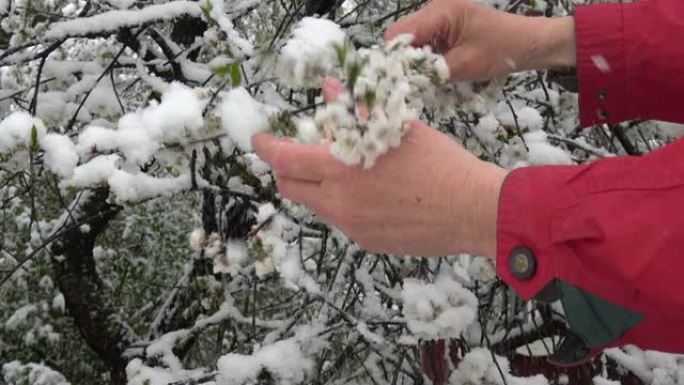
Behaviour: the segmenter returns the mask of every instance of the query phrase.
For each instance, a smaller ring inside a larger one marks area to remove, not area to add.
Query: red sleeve
[[[648,332],[644,341],[633,341],[652,348],[672,351],[672,344],[676,343],[678,351],[684,351],[684,294],[684,144],[682,139],[644,157],[614,157],[579,166],[548,166],[523,168],[512,171],[505,182],[500,195],[497,229],[497,274],[525,299],[533,298],[555,277],[611,302],[649,316],[654,321],[672,317],[678,318],[678,336],[657,337]],[[646,324],[635,333],[649,329]]]
[[[578,166],[541,166],[516,169],[509,174],[501,191],[497,223],[497,263],[499,276],[509,283],[525,298],[531,298],[554,277],[560,277],[601,296],[614,298],[620,303],[632,302],[635,283],[642,284],[640,298],[647,298],[649,306],[676,305],[684,319],[684,190],[684,138],[642,157],[613,157]],[[510,269],[509,260],[515,249],[526,248],[536,258],[536,272],[528,279],[518,279]]]
[[[639,2],[602,4],[577,7],[575,15],[577,42],[577,67],[579,86],[580,119],[582,126],[606,123],[614,123],[634,119],[653,119],[684,123],[684,109],[681,105],[684,100],[684,0],[644,0]]]

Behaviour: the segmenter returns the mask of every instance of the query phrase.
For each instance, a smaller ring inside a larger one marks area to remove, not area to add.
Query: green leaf
[[[357,80],[361,72],[362,65],[358,62],[351,62],[347,68],[347,72],[348,82],[347,80],[349,90],[353,92],[354,87]]]
[[[367,90],[365,93],[364,97],[364,101],[369,111],[373,109],[376,98],[376,94],[375,91],[371,90]]]
[[[216,67],[211,67],[211,72],[215,75],[220,77],[224,77],[228,75],[230,72],[230,64],[220,66]]]
[[[211,72],[215,75],[223,78],[230,76],[232,86],[237,87],[241,85],[241,70],[240,63],[235,63],[227,64],[220,66],[211,68]]]
[[[230,65],[230,74],[231,82],[233,87],[237,87],[240,86],[241,82],[241,68],[239,63],[234,63]]]
[[[203,13],[205,18],[209,21],[215,22],[214,18],[210,15],[213,9],[213,5],[210,1],[206,1],[201,7],[201,9]]]
[[[107,51],[103,53],[102,54],[102,59],[114,59],[115,55],[113,52]]]
[[[31,151],[37,151],[39,147],[38,144],[38,135],[36,126],[34,124],[31,129],[30,143],[30,147]]]
[[[346,40],[343,44],[334,43],[334,48],[336,52],[337,58],[341,66],[345,66],[346,57],[347,47]]]

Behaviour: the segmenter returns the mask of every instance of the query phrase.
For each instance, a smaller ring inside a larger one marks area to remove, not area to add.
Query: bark
[[[310,16],[317,15],[324,16],[328,14],[332,14],[338,6],[338,2],[335,0],[309,0],[306,7],[305,11],[305,15]]]
[[[93,250],[97,238],[122,208],[107,202],[108,190],[102,188],[91,192],[85,192],[71,207],[71,214],[65,217],[62,228],[65,232],[51,245],[52,257],[52,264],[56,282],[65,299],[65,305],[76,326],[86,342],[98,355],[110,372],[110,382],[117,385],[126,383],[125,367],[127,363],[123,353],[138,337],[120,316],[111,302],[111,293],[98,274],[93,254]],[[89,230],[80,225],[89,225]]]

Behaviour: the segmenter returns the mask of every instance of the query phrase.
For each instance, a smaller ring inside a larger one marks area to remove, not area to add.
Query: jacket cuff
[[[630,44],[625,37],[640,5],[639,3],[609,3],[577,7],[575,17],[577,49],[577,68],[579,92],[580,123],[583,127],[607,123],[615,123],[640,117],[638,107],[629,101],[636,98],[629,89],[630,85],[627,81],[628,73],[625,56],[625,43]]]
[[[574,201],[571,190],[564,187],[570,179],[580,171],[581,166],[541,166],[521,168],[511,171],[504,182],[500,195],[497,222],[497,275],[525,299],[531,299],[557,276],[556,254],[558,250],[554,250],[554,241],[551,231],[551,225],[553,217],[560,207]]]

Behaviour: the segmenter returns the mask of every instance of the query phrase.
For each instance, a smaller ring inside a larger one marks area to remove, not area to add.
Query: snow
[[[179,83],[175,82],[168,87],[163,95],[159,104],[151,103],[148,107],[133,113],[126,114],[120,119],[116,130],[93,125],[86,128],[78,137],[77,151],[82,155],[94,152],[114,150],[118,149],[124,156],[127,162],[141,165],[147,163],[153,154],[160,149],[163,143],[172,143],[179,142],[197,137],[204,126],[203,113],[204,101],[200,99],[203,95]]]
[[[379,295],[376,290],[373,278],[369,272],[367,266],[363,265],[355,271],[354,274],[356,281],[360,283],[364,289],[363,308],[362,314],[370,318],[382,317],[384,312],[383,306]]]
[[[456,385],[484,384],[499,385],[548,385],[548,381],[543,375],[539,375],[525,378],[515,377],[510,374],[510,368],[508,360],[504,357],[496,356],[496,363],[495,363],[491,352],[485,348],[477,347],[466,354],[458,365],[457,369],[453,371],[449,378],[449,385]],[[503,380],[498,368],[503,372],[505,378]]]
[[[60,39],[69,36],[79,36],[109,31],[114,31],[122,28],[138,26],[154,21],[175,19],[180,16],[187,15],[195,17],[201,17],[202,12],[197,2],[181,0],[160,4],[150,5],[138,10],[118,10],[105,12],[100,14],[88,17],[83,17],[73,20],[52,23],[52,24],[44,36],[45,39]]]
[[[13,330],[18,328],[25,323],[30,314],[35,312],[38,310],[36,306],[32,304],[28,304],[30,305],[25,305],[17,309],[5,322],[5,328],[9,330]]]
[[[58,293],[53,299],[51,304],[52,308],[58,311],[63,312],[65,311],[65,299],[63,295],[64,294]]]
[[[606,58],[602,55],[593,55],[592,54],[591,59],[593,63],[599,71],[605,74],[609,73],[611,70],[611,68]]]
[[[468,265],[467,270],[467,276],[471,279],[476,280],[482,282],[490,282],[496,278],[496,268],[492,260],[489,258],[477,256],[473,256],[471,261]]]
[[[10,152],[19,147],[26,147],[30,146],[32,127],[36,127],[37,140],[39,140],[45,135],[46,131],[45,127],[40,119],[33,118],[31,115],[23,111],[19,111],[11,114],[0,122],[0,154],[6,153]]]
[[[45,121],[58,121],[62,119],[65,113],[67,104],[66,100],[68,97],[65,92],[55,91],[50,91],[44,92],[38,94],[36,113],[36,116]]]
[[[38,284],[39,287],[46,291],[49,291],[53,289],[54,285],[53,281],[48,275],[42,277]]]
[[[657,126],[659,130],[660,130],[664,133],[672,138],[678,138],[684,136],[684,124],[665,122],[657,122]]]
[[[524,139],[529,151],[528,158],[529,164],[533,165],[554,164],[572,164],[574,163],[567,152],[558,147],[553,146],[548,142],[546,132],[542,131],[537,131],[523,134]]]
[[[305,17],[294,28],[290,39],[281,49],[278,65],[281,79],[295,88],[319,87],[324,75],[330,72],[337,61],[334,45],[343,45],[346,37],[344,31],[335,23],[327,19],[309,17]]]
[[[273,204],[269,202],[261,205],[258,207],[256,215],[256,220],[258,224],[263,223],[268,220],[277,213],[277,211]]]
[[[145,68],[144,64],[141,58],[136,59],[136,70],[142,81],[151,87],[156,91],[162,93],[166,91],[169,86],[169,83],[167,83],[162,79],[152,75],[148,73],[147,68]]]
[[[280,268],[288,253],[288,244],[283,238],[283,226],[285,222],[283,217],[277,215],[257,233],[257,238],[261,243],[266,254],[263,256],[257,256],[257,260],[255,264],[256,276],[263,277]],[[269,206],[265,205],[266,209],[263,211],[266,213],[270,211]],[[257,214],[257,220],[262,218]]]
[[[112,192],[114,193],[119,201],[138,201],[159,196],[169,196],[188,189],[191,187],[191,179],[189,175],[183,175],[176,177],[170,177],[166,178],[160,177],[155,177],[142,173],[133,174],[119,170],[117,170],[108,179],[108,183]]]
[[[85,61],[71,60],[65,61],[53,59],[48,59],[45,64],[44,69],[44,75],[49,78],[54,76],[58,81],[67,82],[76,80],[75,73],[81,73],[85,75],[98,75],[102,73],[104,69],[102,66],[92,61]]]
[[[104,185],[108,179],[117,169],[117,165],[120,160],[120,156],[115,154],[110,155],[100,155],[90,160],[90,161],[75,168],[73,175],[70,179],[62,181],[59,187],[64,187],[69,186],[74,187],[85,188]]]
[[[172,177],[155,177],[141,172],[135,173],[130,173],[117,168],[121,158],[115,154],[110,155],[100,155],[74,169],[72,177],[61,182],[59,187],[73,187],[84,188],[108,185],[119,201],[138,201],[159,196],[168,196],[189,189],[191,185],[191,179],[188,174]]]
[[[645,358],[644,352],[636,347],[627,346],[625,349],[615,348],[608,349],[604,351],[607,356],[634,374],[645,383],[651,384],[653,377],[651,369],[648,365]]]
[[[239,87],[231,90],[223,95],[219,109],[223,129],[242,151],[248,152],[252,152],[251,137],[257,133],[266,131],[270,128],[269,117],[273,111],[270,108],[254,99],[245,88]]]
[[[43,160],[45,167],[61,178],[70,178],[73,174],[79,160],[75,145],[69,137],[61,134],[49,133],[41,139],[40,144],[45,152]]]
[[[644,383],[652,385],[667,385],[683,383],[684,377],[684,355],[670,354],[656,351],[642,350],[636,346],[632,345],[626,345],[621,348],[613,348],[603,351],[607,356],[615,361],[621,366],[634,374]]]
[[[135,4],[135,0],[107,0],[109,4],[113,5],[114,6],[119,9],[127,9],[131,7],[131,6]]]
[[[249,256],[246,242],[238,239],[228,240],[225,244],[223,253],[217,253],[214,257],[214,263],[213,270],[214,274],[222,273],[234,275],[237,275],[246,263]]]
[[[494,144],[497,142],[496,135],[497,131],[500,127],[500,123],[494,115],[490,114],[480,118],[475,128],[475,133],[478,137],[482,141],[487,144]]]
[[[321,294],[321,288],[315,280],[304,271],[298,250],[295,248],[289,248],[284,258],[280,262],[278,269],[283,282],[288,286],[294,289],[302,287],[308,292],[314,294]]]
[[[313,120],[307,119],[298,118],[293,121],[297,130],[297,136],[305,143],[320,143],[322,139],[321,133]]]
[[[128,380],[128,385],[165,385],[174,382],[175,378],[172,374],[170,370],[163,368],[151,367],[145,366],[140,358],[135,358],[128,363],[126,367],[126,373]]]
[[[252,44],[246,39],[241,36],[235,29],[233,23],[223,14],[219,19],[219,25],[221,29],[226,35],[228,39],[229,44],[237,49],[238,52],[243,55],[250,56],[254,54],[254,48]]]
[[[441,273],[433,283],[425,283],[415,279],[405,279],[402,294],[404,303],[403,314],[406,319],[409,330],[415,335],[425,339],[435,339],[452,337],[457,339],[461,334],[476,318],[477,306],[477,300],[474,295],[445,273]]]
[[[218,364],[220,375],[225,379],[220,379],[218,383],[222,385],[237,384],[241,384],[249,379],[256,378],[262,368],[261,366],[253,357],[239,354],[228,354],[220,358]]]
[[[71,385],[62,374],[43,364],[31,363],[23,364],[18,361],[12,361],[2,364],[2,378],[10,384],[52,385]]]
[[[206,231],[202,228],[195,228],[191,233],[189,237],[189,242],[191,249],[197,252],[201,251],[204,245],[206,238]]]
[[[524,106],[519,108],[514,107],[515,113],[515,118],[508,104],[504,102],[500,102],[496,109],[496,117],[502,124],[511,127],[516,127],[516,119],[521,130],[537,131],[543,128],[544,121],[539,111],[528,106]]]
[[[614,381],[605,379],[598,376],[596,376],[592,379],[593,385],[621,385],[619,381]]]
[[[181,69],[183,76],[187,79],[201,84],[208,80],[212,75],[212,73],[208,66],[204,64],[193,62],[183,58],[177,59],[180,63]]]
[[[95,125],[87,126],[79,135],[78,138],[77,150],[79,154],[83,155],[91,153],[114,150],[120,146],[120,136],[116,130]],[[140,139],[145,139],[145,137]]]
[[[222,356],[218,361],[217,367],[219,372],[217,378],[217,385],[240,385],[256,377],[265,368],[274,378],[276,383],[285,385],[300,383],[305,380],[307,375],[314,368],[314,362],[302,352],[299,342],[293,338],[279,341],[261,348],[251,355],[236,354],[232,353]]]
[[[114,86],[109,78],[101,80],[93,89],[84,103],[83,106],[89,113],[103,117],[113,117],[117,116],[122,112],[114,90]]]
[[[366,341],[377,344],[382,344],[386,342],[384,338],[378,334],[374,333],[370,330],[365,322],[358,322],[356,326],[356,330],[363,336]]]
[[[224,1],[222,0],[203,0],[200,6],[204,9],[210,9],[209,16],[215,20],[221,30],[226,36],[226,41],[232,49],[232,53],[236,56],[252,56],[254,53],[254,47],[248,40],[244,38],[235,30],[233,22],[229,18],[226,13]],[[231,10],[236,10],[241,6],[233,2],[231,5]]]

